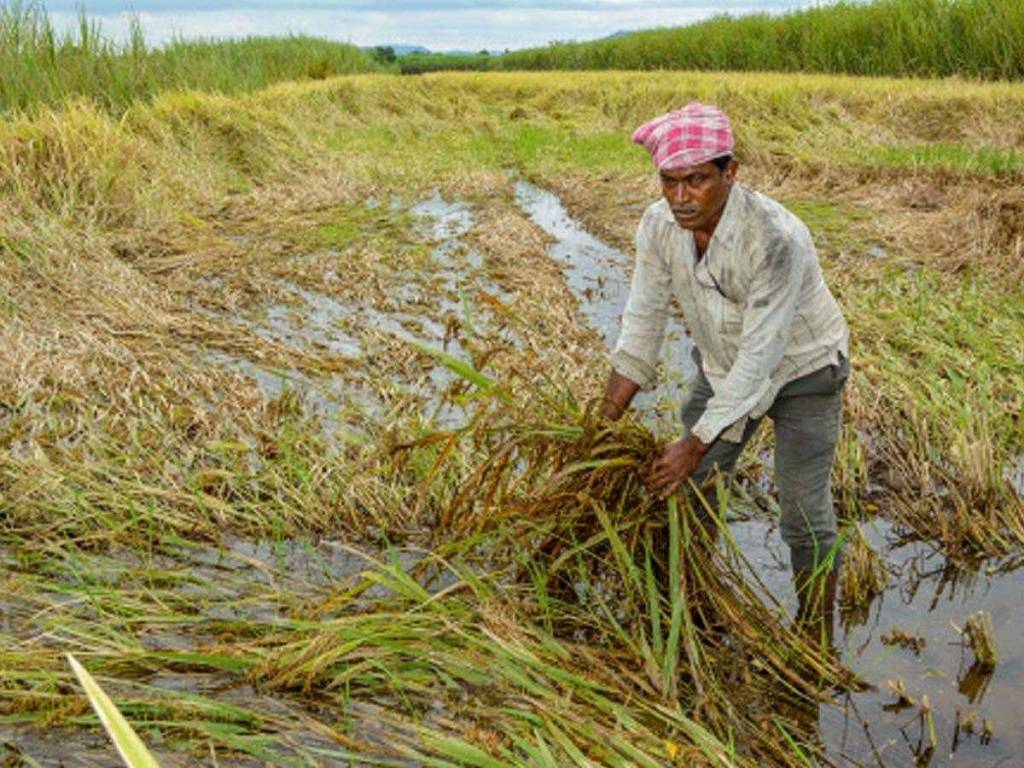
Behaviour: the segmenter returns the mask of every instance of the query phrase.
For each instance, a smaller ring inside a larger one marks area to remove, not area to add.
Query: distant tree
[[[389,64],[396,61],[396,54],[393,47],[389,46],[375,46],[372,54],[375,60],[383,64]]]
[[[486,49],[482,49],[479,51],[479,55],[484,56],[488,56],[490,55],[488,50]]]

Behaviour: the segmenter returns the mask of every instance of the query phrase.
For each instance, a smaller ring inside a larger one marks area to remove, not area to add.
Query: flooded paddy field
[[[746,180],[786,203],[807,221],[854,333],[854,366],[835,481],[837,505],[848,536],[879,556],[885,584],[876,596],[842,610],[837,660],[814,660],[790,629],[795,605],[784,548],[775,529],[768,433],[747,450],[715,544],[702,543],[686,511],[657,504],[634,481],[657,441],[673,438],[693,367],[684,317],[670,321],[659,386],[617,432],[596,424],[592,414],[629,286],[632,229],[657,187],[615,128],[563,124],[566,94],[535,77],[336,85],[329,98],[363,105],[364,115],[319,113],[325,161],[229,193],[217,186],[196,220],[176,215],[177,236],[117,234],[88,265],[57,269],[68,243],[22,240],[4,328],[18,359],[4,382],[0,634],[0,755],[10,765],[116,765],[116,760],[65,664],[70,651],[92,670],[164,765],[694,765],[1009,766],[1022,762],[1022,578],[1021,400],[1024,354],[1013,332],[1024,327],[1012,260],[963,266],[941,236],[950,170],[921,168],[878,200],[831,169],[791,167],[784,175],[765,158],[779,139],[751,136]],[[971,190],[948,206],[969,204],[992,260],[1017,248],[1010,212]],[[961,631],[979,610],[990,615],[998,661],[984,669]],[[665,93],[631,90],[614,78],[626,124]],[[466,141],[452,136],[449,123],[468,108],[489,126]],[[416,150],[402,160],[380,154],[398,135]],[[680,585],[658,571],[665,549],[684,575]],[[853,106],[819,83],[813,97]],[[226,187],[237,189],[242,169],[223,170]]]

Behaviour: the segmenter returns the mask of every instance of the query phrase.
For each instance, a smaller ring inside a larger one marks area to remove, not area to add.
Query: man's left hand
[[[674,493],[683,482],[690,477],[710,447],[692,434],[683,439],[668,445],[660,457],[654,462],[650,478],[651,488],[663,499]]]

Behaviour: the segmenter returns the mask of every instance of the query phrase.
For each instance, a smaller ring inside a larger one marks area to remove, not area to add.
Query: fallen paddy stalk
[[[987,672],[994,670],[998,660],[998,654],[995,642],[991,615],[985,611],[980,611],[968,617],[961,633],[965,638],[975,657],[975,664],[980,671]]]
[[[68,661],[79,682],[84,689],[97,715],[103,724],[109,736],[115,745],[120,756],[129,768],[159,768],[158,764],[141,740],[102,688],[82,665],[69,653]]]
[[[512,161],[538,181],[557,178],[605,206],[604,226],[634,227],[622,210],[647,196],[648,170],[641,174],[622,131],[684,89],[721,103],[752,127],[744,169],[769,181],[782,156],[789,194],[864,201],[849,179],[899,179],[891,195],[866,207],[881,223],[855,235],[863,242],[911,215],[923,218],[884,240],[893,256],[871,262],[838,231],[823,258],[843,289],[857,343],[843,502],[869,512],[862,487],[869,478],[887,489],[871,502],[960,561],[1021,546],[1019,500],[1004,495],[998,464],[1019,449],[1020,346],[1019,260],[1012,251],[1014,199],[984,212],[980,195],[1007,190],[989,175],[950,176],[942,163],[913,171],[844,156],[889,140],[894,113],[900,140],[963,142],[965,163],[984,153],[954,131],[961,121],[930,122],[928,116],[968,106],[980,136],[1014,135],[1021,111],[1019,94],[961,84],[921,84],[908,99],[890,83],[750,77],[630,75],[568,76],[331,81],[235,100],[199,94],[167,95],[118,122],[82,104],[4,127],[3,196],[4,366],[0,480],[4,541],[24,563],[10,583],[21,608],[5,632],[4,705],[34,722],[94,723],[61,667],[62,650],[73,649],[111,688],[131,720],[194,746],[278,758],[295,722],[220,704],[221,690],[195,700],[143,685],[157,675],[213,671],[324,717],[315,726],[335,740],[342,715],[356,732],[387,719],[407,749],[434,759],[579,764],[584,761],[801,764],[815,750],[799,715],[773,717],[782,697],[807,703],[838,674],[790,641],[777,605],[763,605],[717,511],[681,504],[674,513],[649,498],[634,477],[654,451],[650,437],[628,425],[609,431],[587,419],[566,393],[512,381],[507,389],[539,409],[485,407],[468,429],[414,445],[434,424],[392,378],[417,383],[432,367],[396,339],[364,334],[364,360],[260,337],[262,313],[310,311],[283,280],[353,304],[436,317],[436,308],[394,298],[411,281],[429,297],[439,290],[426,248],[400,219],[361,203],[367,196],[428,195],[424,180],[481,208],[480,227],[469,239],[529,313],[487,370],[525,369],[586,391],[599,347],[585,337],[556,269],[546,292],[535,278],[544,247],[508,205],[504,165]],[[453,564],[457,588],[433,597],[384,563],[329,590],[253,579],[253,591],[200,590],[204,579],[223,587],[224,572],[189,579],[192,560],[178,552],[181,567],[113,568],[104,579],[91,572],[102,554],[172,552],[172,538],[196,548],[237,534],[282,539],[313,531],[398,540],[436,516],[438,548]],[[297,389],[263,396],[252,365],[228,371],[197,355],[213,348],[231,363],[257,363],[305,377],[354,375],[386,408],[360,422],[364,445],[331,445]],[[946,214],[909,213],[917,185],[966,188]],[[341,640],[384,633],[346,657],[326,621],[366,614]],[[400,161],[381,163],[380,125],[387,123],[408,143]],[[405,760],[369,737],[345,748],[395,763]],[[484,689],[459,654],[501,671]],[[180,647],[149,647],[163,628],[182,634]],[[986,236],[941,223],[975,217]],[[843,116],[832,124],[817,120],[823,102]],[[407,640],[428,655],[412,661],[398,646]],[[822,168],[804,155],[835,156],[836,166]],[[480,132],[453,131],[451,120],[482,125]],[[961,281],[965,261],[981,273],[977,282]],[[511,149],[496,164],[481,147]],[[506,121],[513,109],[540,118]],[[440,690],[451,706],[431,710]],[[412,635],[386,634],[407,621]],[[764,95],[786,109],[764,111]],[[291,675],[294,659],[313,666]],[[394,443],[415,446],[390,456]]]
[[[442,541],[470,537],[470,547],[448,546],[442,551],[479,562],[515,563],[507,577],[526,594],[514,604],[516,621],[547,628],[554,638],[571,638],[611,657],[600,666],[613,665],[621,695],[661,703],[694,717],[720,739],[734,740],[750,755],[778,761],[779,731],[762,727],[757,721],[780,696],[813,709],[824,690],[856,684],[851,675],[790,629],[780,607],[765,605],[750,585],[757,580],[733,542],[719,510],[708,506],[697,488],[692,499],[671,499],[667,506],[646,491],[639,478],[657,451],[653,437],[633,421],[607,424],[578,409],[565,408],[566,398],[538,393],[523,400],[532,404],[528,411],[501,400],[480,411],[462,436],[483,459],[469,470],[438,532]],[[786,722],[796,732],[801,724]],[[490,659],[481,668],[494,669]]]
[[[626,648],[568,641],[545,633],[519,604],[523,597],[478,576],[472,579],[470,587],[443,599],[421,602],[409,592],[406,613],[378,612],[330,620],[306,635],[269,638],[266,663],[254,673],[269,685],[295,690],[317,702],[325,699],[344,710],[348,701],[369,699],[390,704],[395,722],[414,722],[418,738],[407,741],[409,753],[450,759],[478,754],[472,764],[486,764],[482,754],[502,765],[525,765],[529,755],[547,749],[559,764],[622,764],[633,759],[644,765],[663,765],[666,738],[684,746],[689,760],[678,764],[711,765],[754,765],[728,747],[702,715],[687,716],[679,704],[664,700],[653,688]],[[765,738],[759,753],[777,749],[776,739]],[[579,616],[580,622],[600,622],[600,616]],[[793,765],[777,753],[772,764]]]
[[[843,556],[843,566],[840,578],[840,610],[850,619],[864,619],[874,598],[883,593],[889,582],[889,576],[884,558],[869,544],[859,523],[852,523],[851,528],[852,532],[847,536]]]

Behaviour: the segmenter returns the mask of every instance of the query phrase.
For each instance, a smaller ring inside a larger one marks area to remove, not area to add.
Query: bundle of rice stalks
[[[840,594],[840,609],[848,623],[860,623],[865,619],[871,604],[875,597],[883,593],[888,583],[889,577],[884,558],[870,546],[859,524],[854,523],[851,528],[845,548],[841,575]]]
[[[980,611],[968,617],[961,633],[966,639],[976,658],[975,666],[982,671],[993,671],[998,661],[998,655],[995,642],[991,616],[987,611]]]
[[[759,595],[768,594],[732,540],[722,514],[691,483],[690,494],[665,501],[648,492],[640,478],[658,450],[652,435],[633,421],[610,424],[579,408],[569,396],[538,393],[529,399],[530,409],[517,409],[509,397],[480,410],[472,424],[456,438],[471,441],[473,454],[484,457],[469,469],[441,522],[440,537],[461,542],[448,548],[449,555],[480,563],[507,563],[505,582],[517,596],[512,627],[535,626],[554,642],[575,644],[565,659],[585,662],[586,675],[610,673],[620,699],[680,712],[702,723],[714,736],[766,764],[787,766],[798,754],[818,752],[810,737],[817,719],[817,703],[827,689],[854,684],[851,674],[793,628],[779,604],[766,604]],[[793,715],[777,714],[787,702]],[[475,668],[493,670],[491,662]]]

